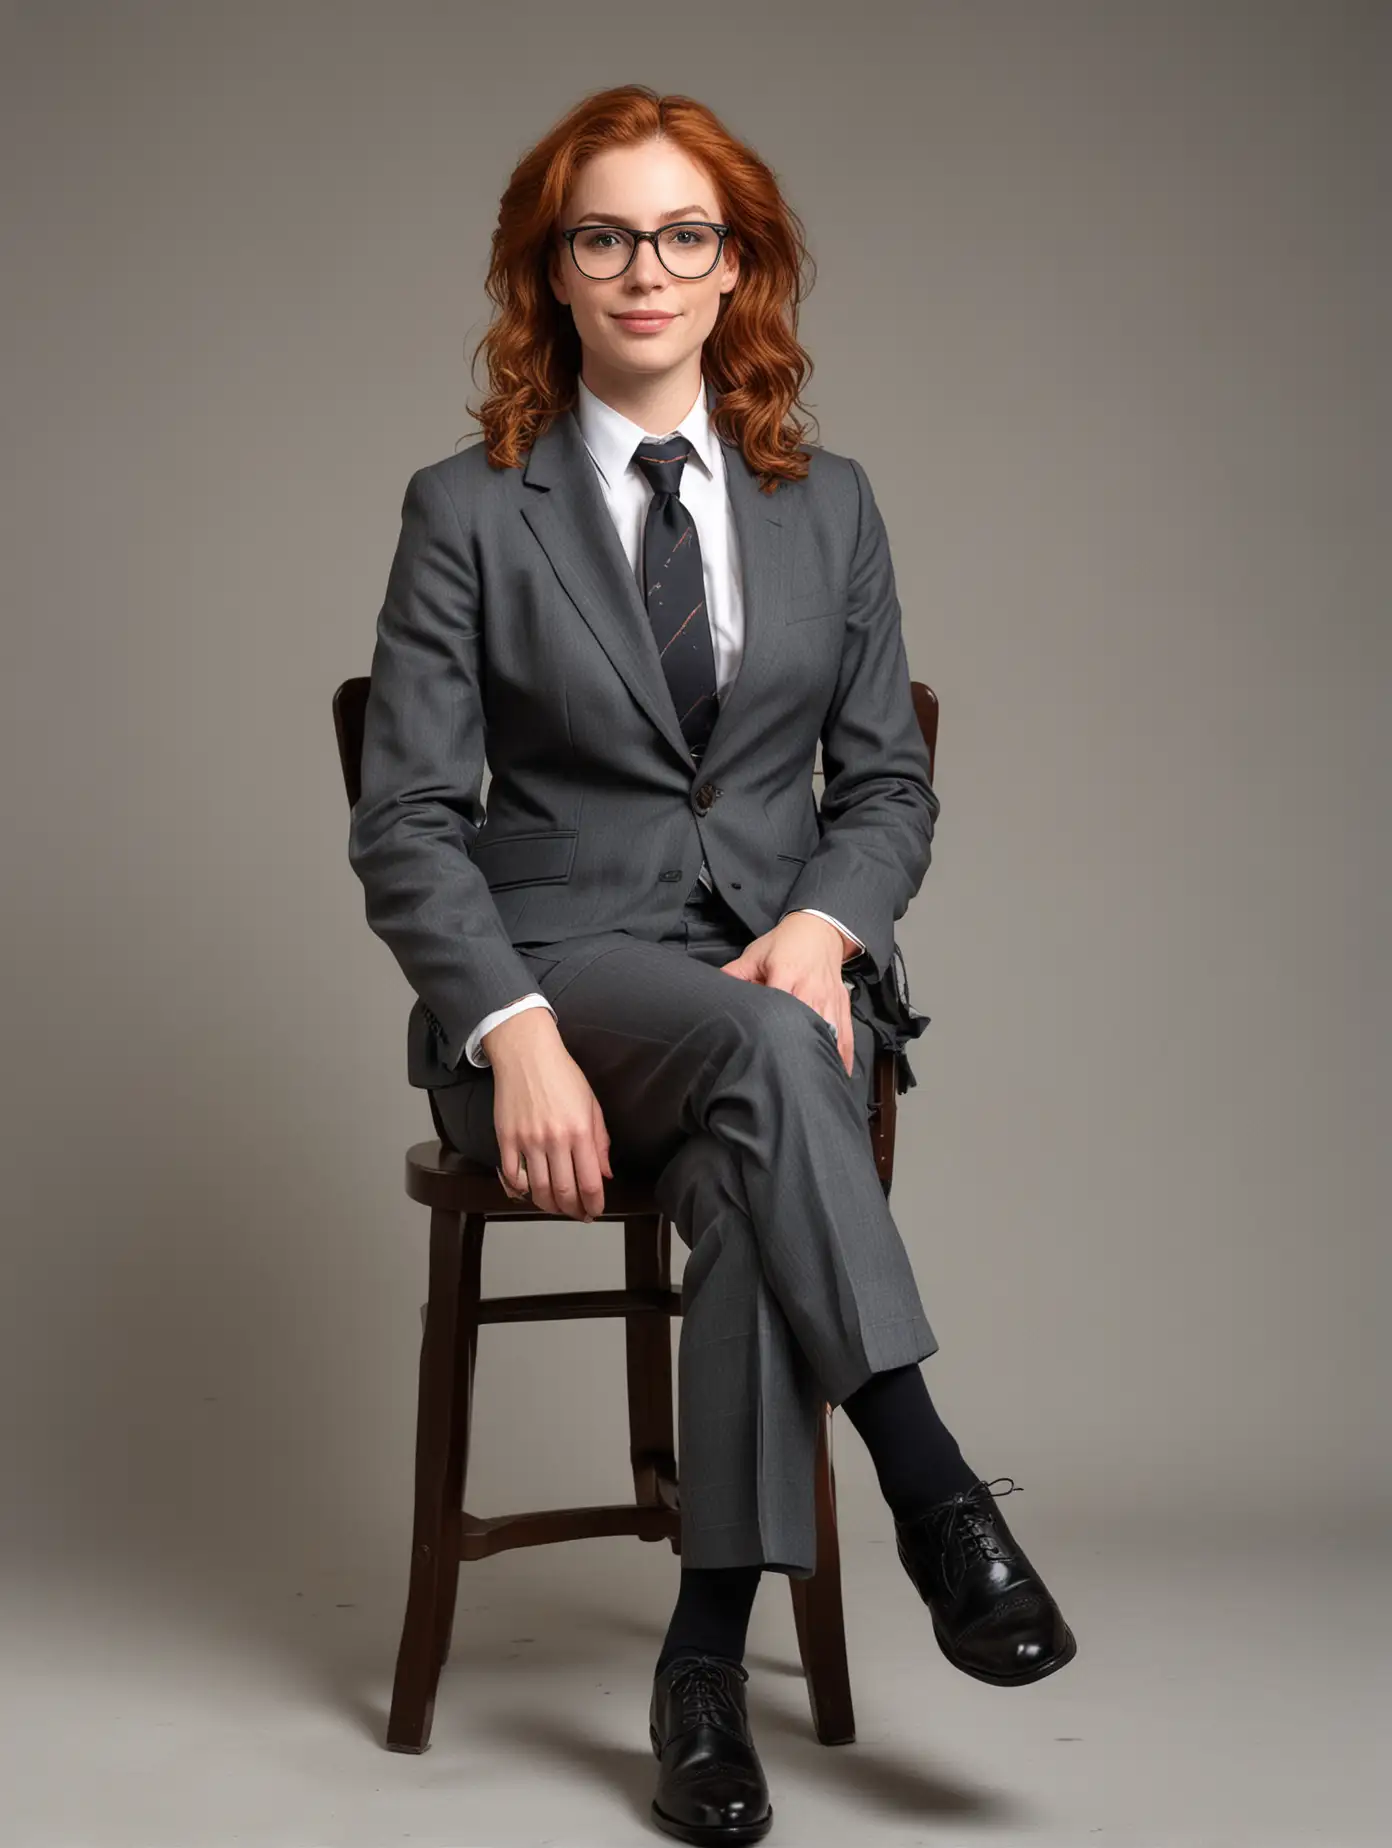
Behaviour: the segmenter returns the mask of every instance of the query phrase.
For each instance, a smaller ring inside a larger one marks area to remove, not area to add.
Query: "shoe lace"
[[[719,1662],[708,1656],[680,1657],[672,1669],[670,1687],[673,1698],[679,1703],[683,1727],[704,1721],[728,1731],[736,1730],[731,1724],[729,1675],[733,1673],[747,1679],[745,1672],[736,1664]]]
[[[978,1482],[969,1489],[955,1493],[944,1505],[940,1538],[940,1568],[945,1581],[948,1575],[948,1566],[954,1544],[959,1551],[964,1568],[975,1559],[1002,1560],[1010,1555],[991,1517],[993,1512],[982,1500],[983,1491],[992,1497],[997,1496],[996,1483],[1011,1483],[1005,1495],[1023,1488],[1010,1477],[1002,1476],[987,1482]]]

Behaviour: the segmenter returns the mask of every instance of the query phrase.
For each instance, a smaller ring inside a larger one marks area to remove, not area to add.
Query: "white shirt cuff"
[[[858,951],[863,951],[865,947],[864,943],[836,918],[825,912],[812,907],[797,907],[796,910],[807,911],[831,923],[856,945]]]
[[[527,1008],[539,1006],[546,1007],[555,1021],[556,1017],[554,1009],[543,994],[535,992],[488,1014],[478,1023],[466,1041],[463,1057],[476,1067],[489,1067],[491,1062],[481,1044],[482,1038],[495,1026]]]

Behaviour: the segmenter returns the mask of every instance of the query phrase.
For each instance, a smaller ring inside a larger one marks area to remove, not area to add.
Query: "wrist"
[[[557,1024],[547,1008],[536,1006],[522,1010],[494,1027],[481,1037],[479,1044],[490,1065],[498,1069],[532,1053],[544,1042],[559,1039]]]
[[[843,964],[861,954],[861,945],[828,919],[808,910],[797,910],[787,914],[789,918],[802,918],[822,927],[836,944],[840,960]]]

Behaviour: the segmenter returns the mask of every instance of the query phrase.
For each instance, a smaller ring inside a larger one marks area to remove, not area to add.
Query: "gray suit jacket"
[[[432,1088],[484,1077],[461,1053],[479,1019],[538,986],[515,946],[564,945],[576,968],[628,936],[657,940],[674,925],[705,856],[718,889],[756,937],[791,909],[813,905],[842,919],[866,944],[855,991],[884,1042],[899,1047],[929,1020],[910,1009],[893,927],[923,882],[939,806],[912,700],[887,534],[863,468],[852,459],[811,447],[809,476],[765,496],[737,444],[724,444],[746,612],[744,650],[700,765],[694,765],[677,719],[637,581],[625,557],[574,415],[566,411],[536,440],[521,468],[492,469],[480,442],[414,472],[406,486],[399,537],[378,622],[365,720],[360,797],[351,813],[349,859],[364,888],[368,925],[391,949],[415,995],[407,1035],[408,1082]],[[820,738],[824,781],[819,808],[812,775]],[[486,815],[480,796],[486,755],[491,774]],[[900,1090],[914,1081],[901,1057]]]

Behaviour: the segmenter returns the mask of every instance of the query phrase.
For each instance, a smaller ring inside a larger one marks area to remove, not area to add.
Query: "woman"
[[[655,1672],[650,1711],[658,1826],[685,1841],[751,1841],[773,1816],[745,1705],[744,1637],[762,1571],[808,1576],[815,1567],[813,1468],[821,1404],[840,1404],[870,1449],[907,1573],[929,1609],[938,1646],[963,1671],[1002,1686],[1037,1681],[1075,1654],[1072,1632],[931,1403],[918,1363],[938,1348],[876,1174],[866,1124],[875,1044],[906,1024],[886,1017],[896,922],[921,884],[939,809],[912,700],[885,528],[859,463],[804,443],[790,411],[809,365],[792,332],[805,249],[769,169],[698,103],[629,85],[589,97],[522,160],[504,194],[488,287],[501,312],[485,338],[494,390],[479,412],[483,441],[413,474],[378,630],[350,858],[366,889],[368,917],[414,988],[409,1076],[429,1091],[442,1136],[548,1213],[593,1219],[615,1161],[650,1172],[658,1201],[688,1244],[679,1363],[682,1584]],[[819,810],[811,786],[819,740],[825,781]],[[479,799],[486,745],[492,775],[486,819]]]

